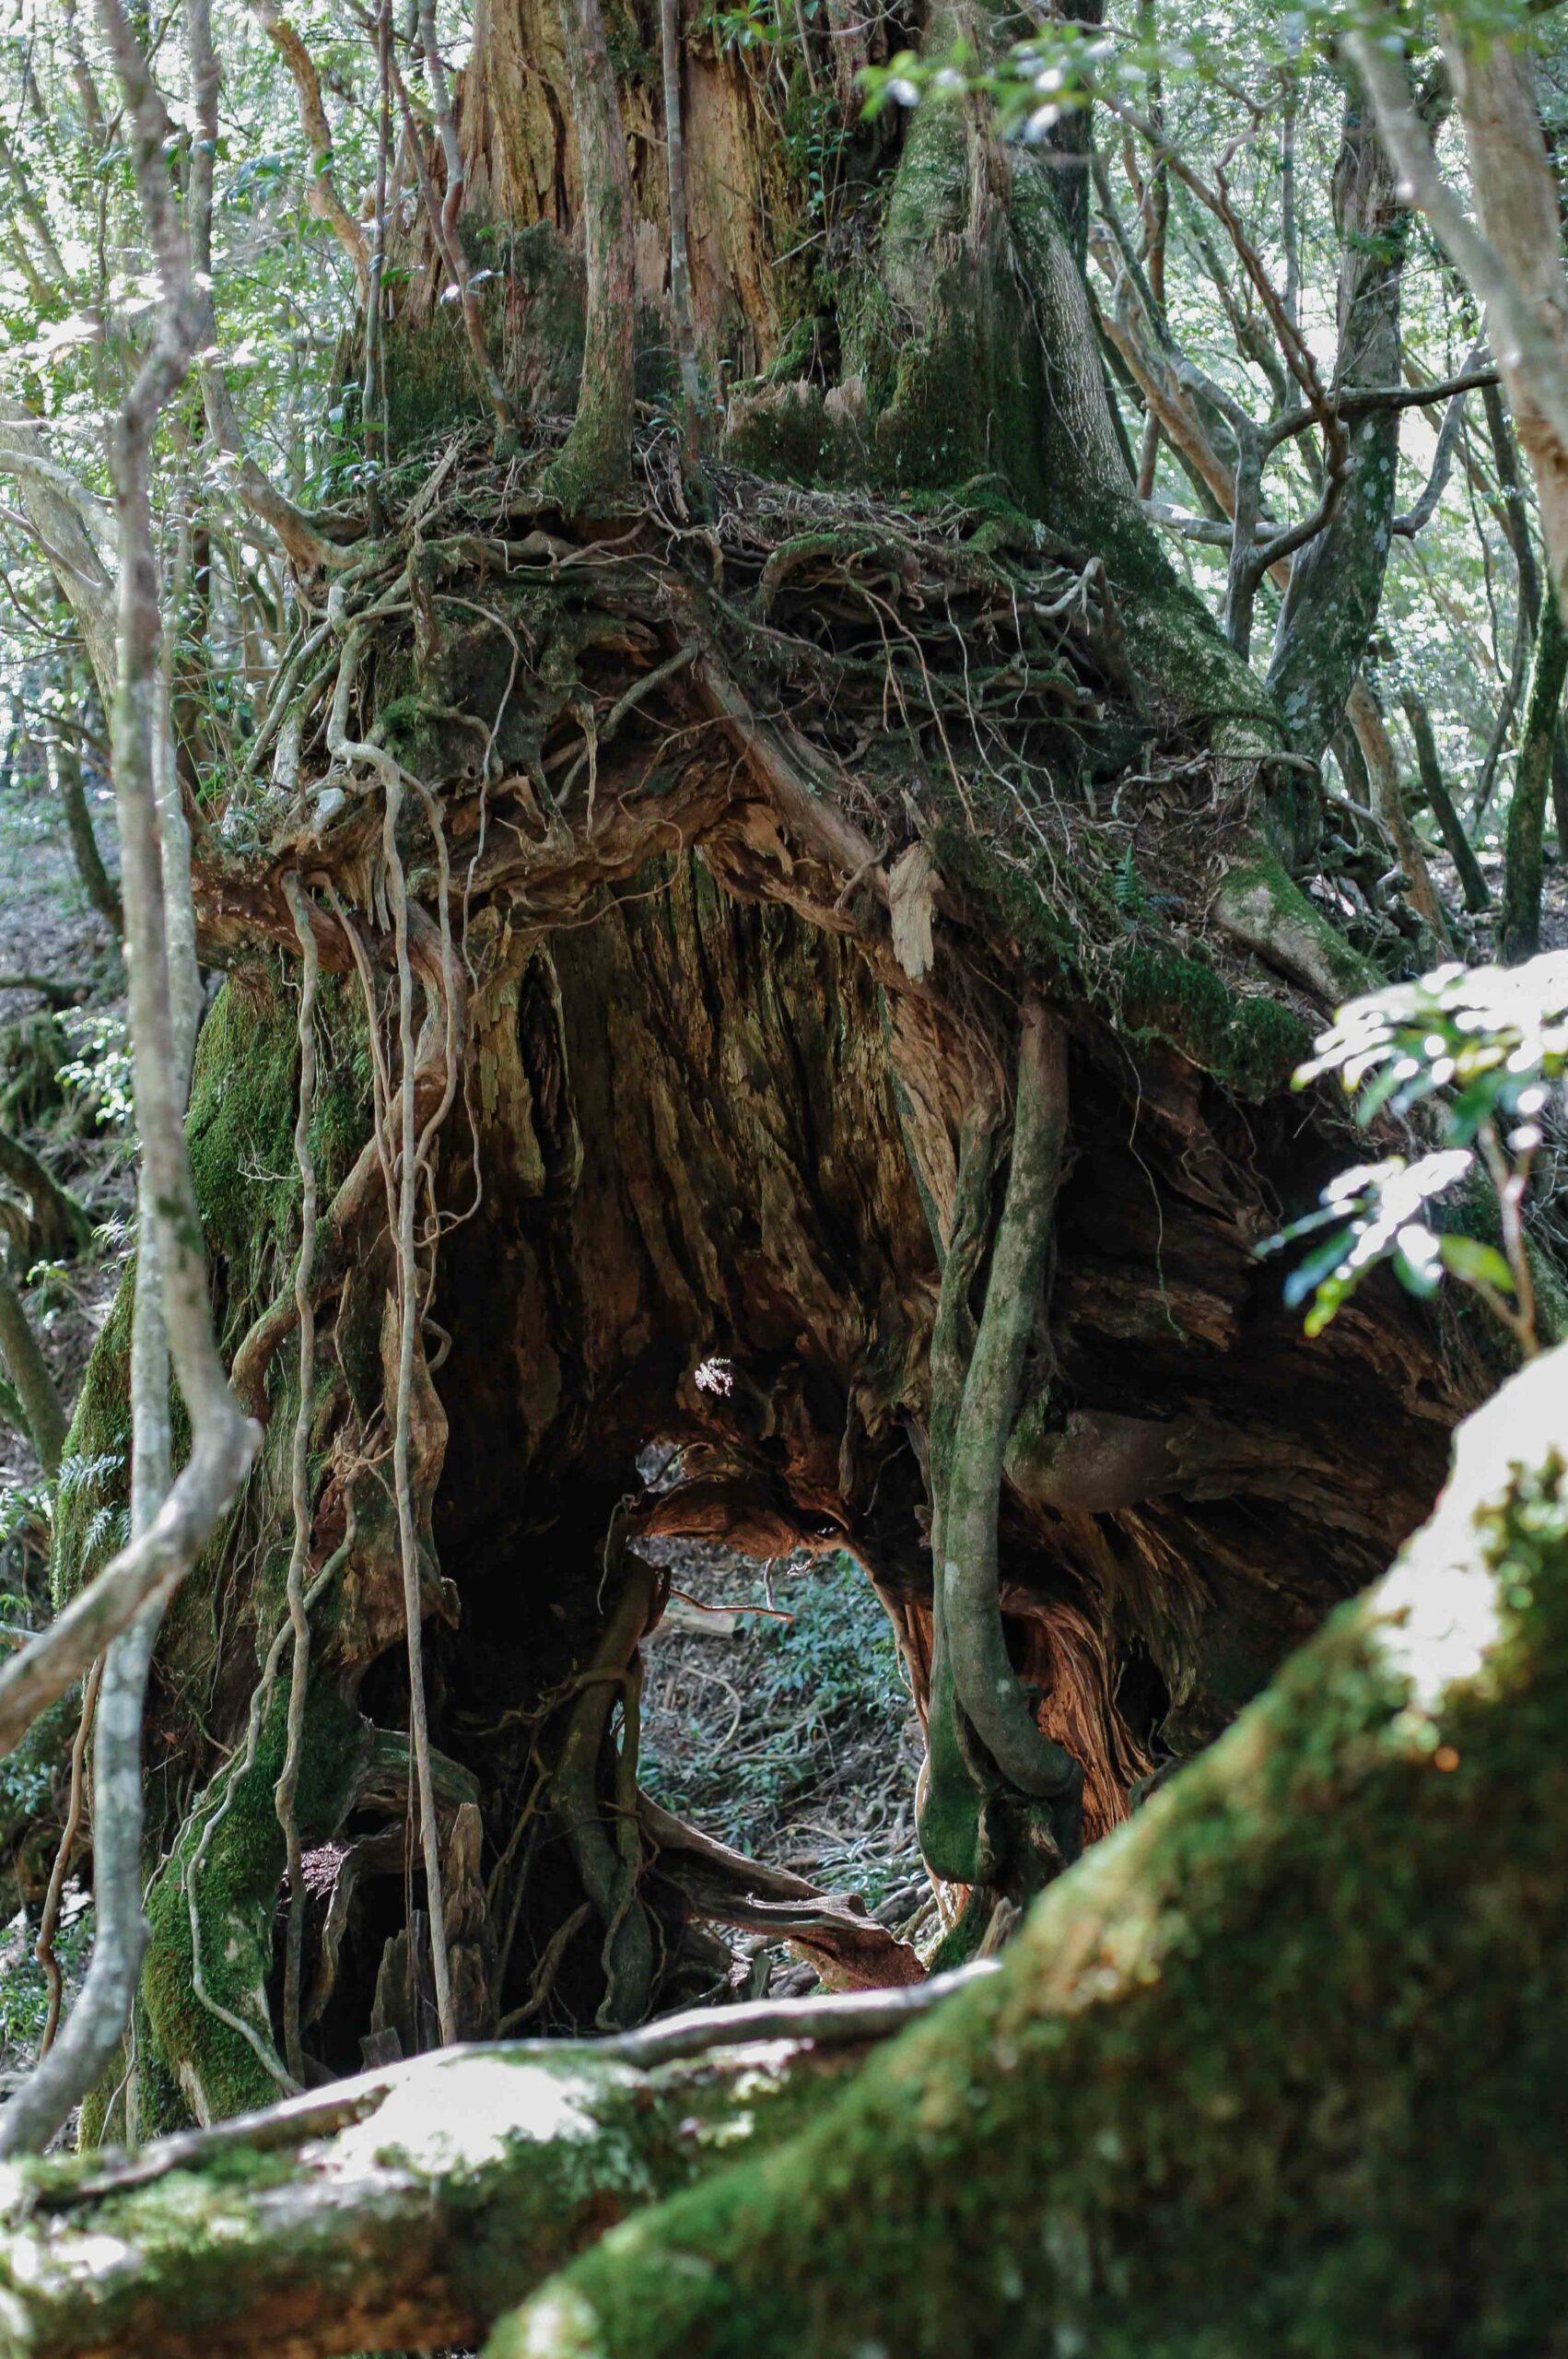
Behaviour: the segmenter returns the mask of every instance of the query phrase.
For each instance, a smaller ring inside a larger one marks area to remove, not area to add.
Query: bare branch
[[[1432,519],[1446,487],[1463,424],[1464,386],[1451,387],[1427,482],[1412,509],[1395,518],[1390,530],[1398,536],[1414,538]],[[1484,349],[1484,339],[1478,339],[1471,357],[1471,365],[1476,364]],[[1422,386],[1420,390],[1431,395],[1434,389]]]
[[[284,62],[296,86],[300,121],[310,153],[311,166],[308,178],[307,203],[311,213],[329,226],[352,262],[361,302],[368,300],[370,281],[367,243],[361,228],[341,199],[334,178],[333,137],[323,104],[319,76],[301,35],[273,0],[249,0],[249,5]]]
[[[1556,199],[1527,67],[1505,42],[1492,40],[1483,59],[1468,54],[1450,26],[1443,35],[1469,147],[1483,226],[1478,228],[1441,173],[1427,133],[1417,113],[1402,58],[1402,42],[1392,10],[1382,11],[1382,29],[1347,31],[1344,45],[1374,101],[1380,134],[1400,177],[1402,197],[1423,211],[1434,233],[1483,306],[1492,346],[1536,475],[1545,531],[1560,596],[1568,581],[1568,294],[1560,262]]]

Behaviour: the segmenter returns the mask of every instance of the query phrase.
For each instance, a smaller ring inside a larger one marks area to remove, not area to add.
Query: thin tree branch
[[[86,1673],[94,1659],[154,1601],[167,1597],[188,1568],[242,1481],[260,1437],[231,1398],[213,1334],[200,1225],[181,1126],[183,1094],[171,996],[155,780],[158,585],[149,495],[150,448],[158,416],[186,373],[203,322],[167,170],[170,121],[120,0],[98,0],[99,18],[128,103],[138,194],[164,296],[153,341],[128,393],[111,441],[121,534],[119,682],[112,710],[113,763],[123,849],[135,1085],[152,1234],[160,1254],[170,1347],[192,1426],[192,1452],[183,1472],[145,1529],[0,1675],[0,1751],[8,1750],[42,1708]],[[0,2150],[16,2151],[53,2129],[53,2107],[29,2104],[31,2083],[0,2117]],[[119,1740],[131,1733],[111,1707],[108,1674],[99,1712],[99,1745],[109,1719]],[[70,2046],[80,2008],[48,2061],[53,2066]],[[93,2059],[73,2051],[73,2070]]]
[[[339,194],[335,179],[333,138],[322,99],[320,79],[302,37],[273,0],[248,0],[252,12],[265,30],[296,85],[300,122],[310,153],[311,163],[307,183],[307,203],[311,214],[327,224],[352,262],[360,301],[368,307],[370,285],[369,264],[365,235]]]

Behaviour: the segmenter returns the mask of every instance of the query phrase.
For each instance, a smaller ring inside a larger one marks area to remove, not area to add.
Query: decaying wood
[[[638,1816],[652,1859],[663,1876],[674,1882],[690,1901],[694,1914],[712,1921],[774,1934],[819,1965],[829,1988],[870,1989],[917,1985],[927,1978],[918,1954],[871,1917],[859,1898],[838,1898],[790,1872],[749,1858],[693,1828],[639,1792]]]

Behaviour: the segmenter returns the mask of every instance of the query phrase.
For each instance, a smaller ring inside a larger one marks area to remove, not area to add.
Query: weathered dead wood
[[[638,1792],[638,1817],[660,1872],[687,1895],[694,1914],[720,1923],[775,1933],[818,1963],[830,1988],[871,1989],[923,1983],[926,1972],[915,1950],[869,1916],[861,1900],[829,1894],[791,1872],[747,1857],[690,1825]]]

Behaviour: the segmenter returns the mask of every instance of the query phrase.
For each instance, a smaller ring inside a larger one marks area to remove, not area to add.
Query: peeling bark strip
[[[978,1966],[907,1992],[701,2011],[619,2039],[465,2048],[369,2074],[207,2131],[164,2140],[129,2156],[114,2151],[0,2176],[0,2334],[12,2359],[233,2359],[264,2351],[274,2359],[335,2359],[345,2351],[473,2339],[570,2253],[648,2201],[699,2178],[743,2145],[775,2144],[872,2047],[993,1967]]]

